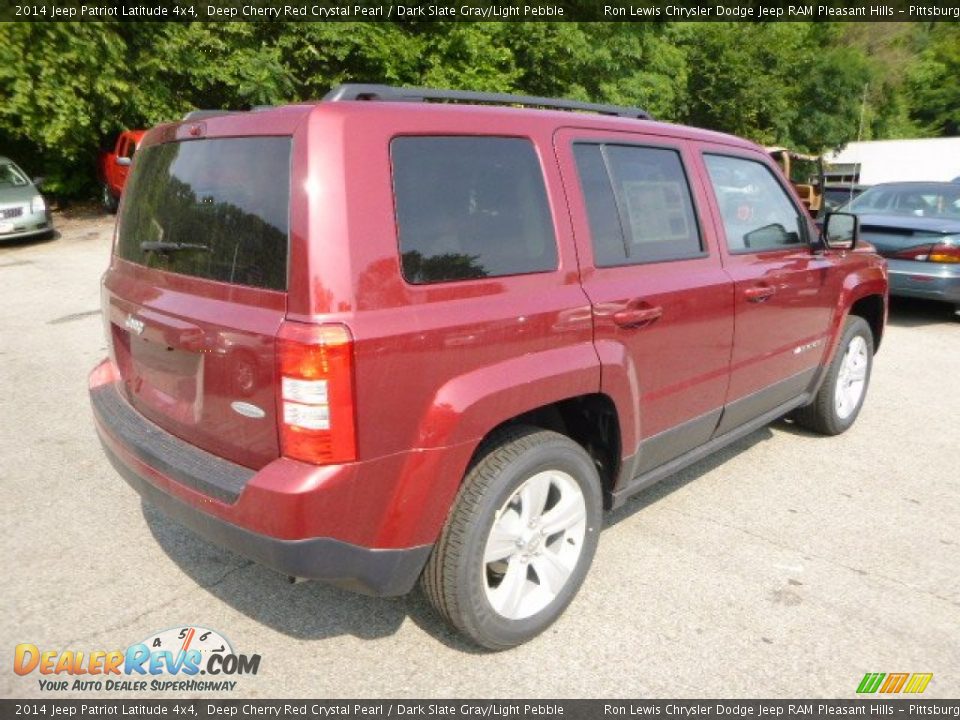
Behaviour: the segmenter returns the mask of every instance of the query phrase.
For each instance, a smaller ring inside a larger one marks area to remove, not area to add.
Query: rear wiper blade
[[[145,241],[140,243],[141,250],[145,252],[151,251],[162,252],[167,252],[185,250],[200,250],[209,251],[210,247],[204,244],[194,243],[154,241]]]

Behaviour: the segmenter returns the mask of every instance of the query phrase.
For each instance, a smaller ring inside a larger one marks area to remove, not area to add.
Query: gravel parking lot
[[[59,239],[0,246],[0,481],[5,492],[0,513],[4,576],[0,596],[0,696],[41,697],[37,673],[21,678],[10,669],[14,645],[30,641],[43,649],[106,650],[124,648],[159,630],[191,624],[214,628],[230,639],[236,651],[262,655],[259,675],[241,678],[231,697],[852,697],[865,672],[933,672],[925,697],[958,697],[960,686],[960,385],[956,379],[960,326],[947,307],[917,302],[895,302],[864,410],[851,432],[834,439],[815,437],[782,421],[665,481],[609,516],[592,572],[574,604],[552,629],[528,645],[500,654],[479,653],[445,628],[418,592],[406,598],[370,599],[312,583],[288,584],[284,578],[193,536],[141,502],[105,460],[95,436],[86,391],[86,374],[104,353],[98,282],[109,252],[113,218],[81,213],[58,219]]]

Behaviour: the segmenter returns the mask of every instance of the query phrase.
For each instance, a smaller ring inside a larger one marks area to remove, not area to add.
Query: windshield
[[[119,222],[117,255],[126,260],[166,271],[223,282],[280,290],[286,287],[291,138],[287,137],[251,137],[186,141],[150,146],[138,152],[133,172],[125,190],[122,215]]]
[[[23,187],[28,185],[29,181],[19,168],[11,163],[0,163],[0,187]]]
[[[877,186],[868,190],[851,202],[845,209],[855,213],[881,214],[911,217],[943,218],[960,219],[960,187],[943,184],[932,185]]]

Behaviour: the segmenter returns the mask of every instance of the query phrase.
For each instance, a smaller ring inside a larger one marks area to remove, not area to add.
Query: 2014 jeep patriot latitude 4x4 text
[[[89,378],[99,437],[116,468],[143,497],[201,535],[294,577],[318,578],[373,595],[406,594],[419,579],[434,606],[458,629],[487,648],[507,648],[535,636],[559,616],[578,590],[594,555],[603,509],[790,411],[801,424],[830,435],[846,430],[860,411],[886,317],[887,280],[883,259],[856,244],[856,218],[837,214],[820,235],[763,149],[736,137],[650,121],[642,111],[543,99],[377,86],[341,86],[320,102],[243,113],[203,114],[154,129],[144,138],[123,199],[111,263],[103,279],[103,312],[110,353]]]

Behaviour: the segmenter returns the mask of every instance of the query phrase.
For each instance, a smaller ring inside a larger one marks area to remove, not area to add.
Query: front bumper
[[[960,305],[960,264],[943,264],[891,259],[888,263],[889,281],[889,291],[891,295],[931,299]]]
[[[47,210],[35,213],[31,213],[28,206],[24,206],[21,216],[6,218],[0,212],[0,241],[25,238],[50,233],[53,229],[52,218]],[[16,209],[7,206],[5,210]]]
[[[364,594],[381,596],[402,595],[412,590],[432,549],[432,544],[395,548],[374,548],[330,536],[277,537],[226,519],[240,507],[253,504],[261,517],[268,519],[272,527],[294,534],[301,525],[291,515],[314,500],[315,488],[311,488],[310,475],[317,469],[306,465],[303,476],[292,476],[287,468],[287,493],[277,496],[274,504],[257,485],[258,472],[228,462],[178,439],[141,416],[125,401],[114,382],[102,382],[103,365],[91,377],[90,393],[96,427],[107,457],[121,475],[146,501],[208,540],[290,576],[320,580]],[[248,488],[254,500],[242,502]],[[282,459],[276,463],[291,463]]]

